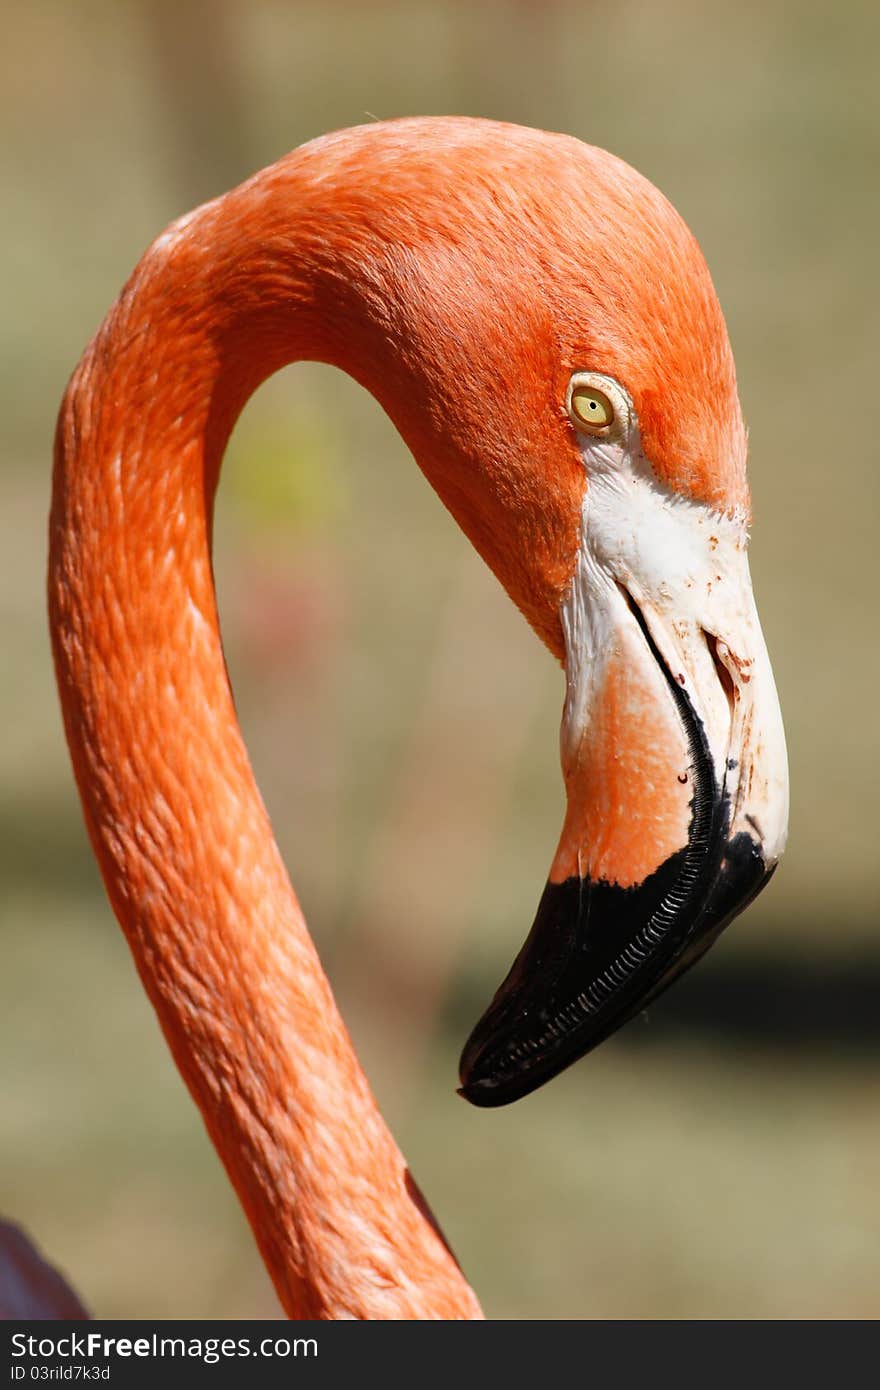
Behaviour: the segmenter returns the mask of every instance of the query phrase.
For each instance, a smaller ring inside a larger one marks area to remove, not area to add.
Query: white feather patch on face
[[[670,674],[686,692],[704,728],[719,782],[731,801],[731,836],[743,829],[760,842],[767,863],[775,862],[785,845],[788,813],[788,777],[784,734],[772,672],[754,602],[747,556],[748,531],[745,514],[724,515],[661,484],[644,454],[634,408],[619,383],[613,383],[627,400],[625,426],[614,439],[578,435],[587,481],[584,497],[581,549],[573,580],[560,612],[566,646],[567,693],[561,738],[563,768],[569,764],[600,691],[605,663],[618,633],[638,626],[625,594],[635,603]]]

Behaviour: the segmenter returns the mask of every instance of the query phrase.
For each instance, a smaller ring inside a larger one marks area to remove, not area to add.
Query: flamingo
[[[89,836],[111,901],[168,1044],[238,1195],[284,1309],[291,1318],[477,1318],[481,1309],[379,1113],[331,994],[275,841],[243,745],[223,658],[211,566],[211,510],[225,443],[247,398],[272,371],[301,358],[333,363],[367,387],[385,409],[439,496],[566,674],[560,750],[568,804],[563,831],[531,933],[461,1056],[461,1095],[480,1107],[504,1104],[535,1089],[609,1035],[690,965],[769,878],[785,843],[788,779],[780,710],[748,576],[746,443],[726,325],[697,242],[662,194],[618,158],[566,136],[469,118],[409,118],[329,133],[175,222],[149,247],[80,361],[61,405],[56,438],[48,588],[52,645],[65,727]]]

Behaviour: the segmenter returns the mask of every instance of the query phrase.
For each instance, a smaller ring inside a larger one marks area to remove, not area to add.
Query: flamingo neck
[[[305,357],[334,362],[374,387],[381,371],[387,393],[395,390],[380,299],[382,269],[322,191],[303,152],[173,226],[147,253],[90,346],[69,386],[58,423],[48,591],[53,645],[66,729],[87,823],[110,898],[169,1046],[236,1189],[286,1312],[296,1318],[455,1318],[480,1316],[479,1306],[432,1219],[375,1104],[332,997],[274,839],[237,723],[221,647],[210,558],[211,509],[223,447],[243,403],[263,378],[287,362]]]

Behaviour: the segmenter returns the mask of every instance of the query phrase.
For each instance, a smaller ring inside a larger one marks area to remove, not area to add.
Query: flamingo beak
[[[648,516],[630,523],[631,544],[603,519],[601,505],[585,512],[584,541],[572,588],[562,611],[567,653],[567,693],[560,740],[568,808],[561,839],[530,935],[486,1013],[471,1034],[461,1058],[461,1094],[478,1106],[498,1106],[528,1094],[608,1037],[692,965],[769,880],[785,842],[788,811],[787,762],[779,702],[751,591],[744,524],[695,503],[675,503],[652,488]]]

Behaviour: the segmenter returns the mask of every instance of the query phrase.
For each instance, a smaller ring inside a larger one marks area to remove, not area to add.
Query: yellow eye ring
[[[609,433],[615,421],[615,412],[613,404],[605,392],[592,385],[574,383],[569,398],[569,414],[576,428],[594,435],[604,435]]]

